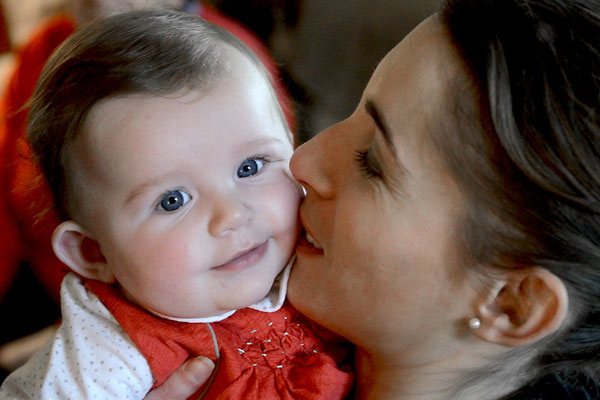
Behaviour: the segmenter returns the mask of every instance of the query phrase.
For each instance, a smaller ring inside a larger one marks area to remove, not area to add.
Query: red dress
[[[60,284],[68,269],[55,256],[51,246],[51,236],[55,227],[61,222],[52,208],[52,197],[36,166],[31,160],[31,154],[25,139],[25,123],[28,109],[26,105],[33,92],[43,66],[51,54],[75,29],[75,24],[69,16],[59,15],[49,20],[16,54],[16,65],[0,102],[0,284],[0,302],[12,283],[22,262],[28,262],[39,280],[58,303]],[[241,24],[207,5],[201,5],[200,16],[228,30],[242,40],[257,54],[272,76],[276,92],[290,126],[294,126],[294,116],[288,92],[281,81],[278,69],[268,50],[256,35]]]
[[[235,314],[220,322],[210,323],[215,335],[220,355],[218,361],[213,340],[208,324],[178,322],[154,316],[126,300],[117,288],[97,281],[87,281],[86,286],[98,296],[145,357],[155,378],[155,386],[159,385],[191,356],[203,355],[212,359],[217,366],[215,376],[203,399],[320,399],[327,400],[342,399],[349,395],[353,382],[353,377],[349,365],[340,367],[343,362],[351,361],[348,344],[339,342],[326,342],[317,334],[319,329],[286,302],[279,311],[268,313],[247,309],[238,310]],[[192,399],[205,390],[201,389]]]

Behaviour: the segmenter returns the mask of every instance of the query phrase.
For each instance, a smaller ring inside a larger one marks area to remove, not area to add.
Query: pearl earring
[[[481,326],[481,320],[479,319],[480,318],[474,317],[469,320],[468,324],[471,329],[476,330],[480,328]]]

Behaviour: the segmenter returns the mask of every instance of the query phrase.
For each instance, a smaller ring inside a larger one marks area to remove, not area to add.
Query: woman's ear
[[[97,280],[107,283],[115,283],[115,278],[108,266],[106,260],[101,251],[99,243],[88,235],[86,230],[82,228],[79,224],[73,221],[64,221],[55,230],[52,237],[52,246],[55,253],[59,259],[75,272],[86,278]]]
[[[535,267],[521,269],[509,270],[489,294],[486,299],[478,305],[478,317],[481,321],[480,327],[471,331],[481,339],[489,342],[507,346],[520,346],[533,343],[555,332],[560,328],[566,317],[568,306],[568,294],[565,286],[561,279],[544,268]]]

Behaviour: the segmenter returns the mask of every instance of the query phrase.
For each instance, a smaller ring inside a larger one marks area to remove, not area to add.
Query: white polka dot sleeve
[[[63,282],[61,289],[62,324],[53,340],[37,353],[23,366],[11,374],[5,381],[0,389],[0,399],[103,399],[143,399],[153,384],[153,378],[147,362],[110,313],[93,293],[87,291],[80,281],[75,275],[69,274]]]

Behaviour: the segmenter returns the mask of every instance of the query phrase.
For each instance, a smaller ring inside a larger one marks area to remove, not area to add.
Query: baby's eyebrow
[[[275,137],[264,137],[257,139],[253,140],[243,143],[244,147],[254,146],[258,146],[270,144],[282,144],[286,143],[279,138]]]
[[[136,198],[143,194],[149,187],[155,186],[155,184],[151,183],[146,183],[136,187],[131,191],[130,191],[125,200],[125,204],[129,204],[133,202]]]
[[[128,194],[125,200],[125,204],[128,204],[132,202],[138,197],[144,193],[150,188],[160,185],[163,181],[169,177],[174,175],[171,171],[148,181],[142,183],[134,187]]]
[[[128,204],[134,201],[138,197],[144,193],[150,188],[157,186],[170,177],[177,175],[173,172],[169,172],[135,186],[128,194],[125,200],[125,204]],[[283,140],[276,137],[262,137],[260,138],[241,143],[242,149],[248,149],[252,147],[258,147],[268,145],[279,145],[287,143]]]

